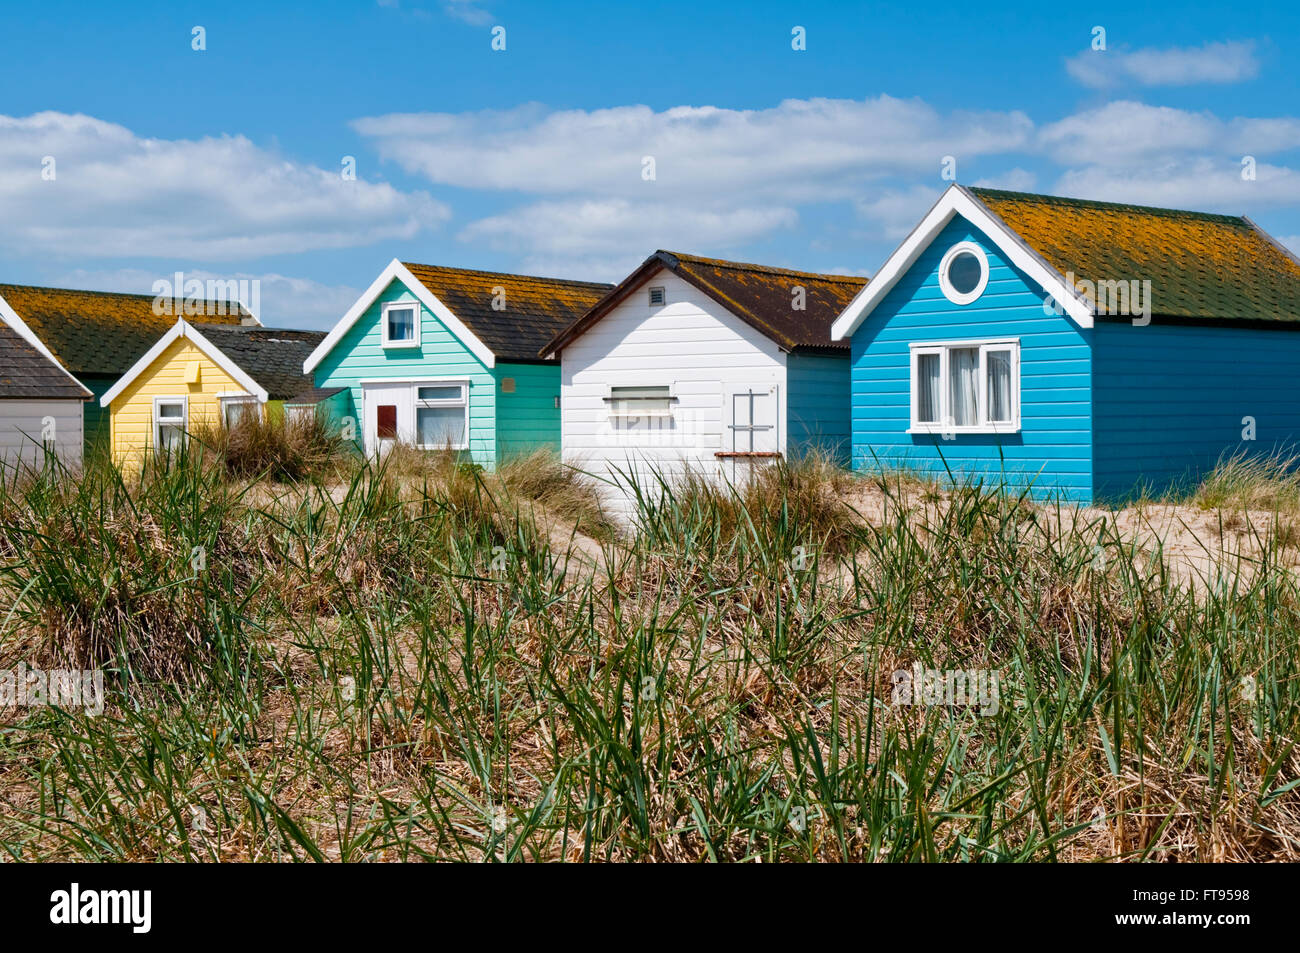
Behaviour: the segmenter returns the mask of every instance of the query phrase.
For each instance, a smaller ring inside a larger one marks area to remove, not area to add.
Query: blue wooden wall
[[[1034,496],[1086,501],[1092,498],[1092,428],[1090,331],[1079,328],[1068,316],[1043,313],[1044,293],[1006,260],[997,247],[960,215],[948,224],[852,336],[852,446],[854,468],[905,467],[940,478],[946,475],[945,463],[958,479],[1007,484],[1012,487],[1033,486]],[[929,434],[910,435],[909,343],[1017,336],[1021,343],[1021,432],[1016,434],[960,435],[948,440]],[[938,282],[938,265],[945,251],[962,239],[977,242],[989,255],[990,279],[982,297],[966,306],[955,305],[942,295]]]
[[[1094,426],[1096,489],[1100,499],[1122,499],[1145,487],[1154,492],[1191,486],[1224,455],[1238,452],[1265,454],[1292,448],[1300,437],[1300,331],[1163,325],[1157,319],[1147,327],[1100,320],[1094,330]],[[1255,440],[1242,440],[1247,416],[1255,419]]]

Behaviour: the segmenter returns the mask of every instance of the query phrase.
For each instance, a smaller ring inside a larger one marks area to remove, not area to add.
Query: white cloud
[[[990,188],[1025,192],[1032,191],[1037,185],[1037,176],[1033,173],[1022,168],[1016,167],[1008,171],[979,179],[975,181],[974,186],[984,188]]]
[[[1037,139],[1041,149],[1062,164],[1094,163],[1115,166],[1149,162],[1159,157],[1170,158],[1200,152],[1237,156],[1266,154],[1300,147],[1300,119],[1288,118],[1259,119],[1240,117],[1225,121],[1208,112],[1195,112],[1122,100],[1075,114],[1041,127]]]
[[[5,211],[5,227],[0,232],[0,246],[20,254],[38,253],[56,256],[233,258],[362,246],[383,240],[406,239],[449,218],[449,209],[423,192],[404,193],[387,184],[343,180],[340,171],[286,160],[240,136],[207,137],[196,141],[143,138],[122,126],[83,115],[44,112],[21,118],[0,116],[0,205]],[[53,158],[54,180],[41,178],[46,157]]]
[[[1209,83],[1233,83],[1254,78],[1260,70],[1253,43],[1248,41],[1209,42],[1199,47],[1156,49],[1083,51],[1066,60],[1066,69],[1072,77],[1082,84],[1095,88],[1111,87],[1126,81],[1148,86],[1176,86]]]
[[[1278,240],[1296,255],[1300,256],[1300,235],[1292,235],[1279,238]]]
[[[881,229],[885,238],[897,240],[906,237],[938,199],[942,190],[926,186],[917,185],[905,190],[886,190],[869,198],[865,198],[855,203],[858,213]]]
[[[1068,171],[1061,176],[1053,190],[1060,194],[1098,200],[1236,214],[1268,207],[1300,205],[1300,173],[1293,169],[1260,163],[1256,167],[1256,179],[1242,180],[1240,163],[1197,156],[1148,166],[1122,169],[1097,166]]]
[[[536,103],[504,111],[383,115],[356,120],[353,128],[373,142],[382,157],[439,185],[512,193],[546,200],[473,223],[461,231],[461,238],[519,250],[535,262],[638,262],[657,247],[676,247],[686,251],[725,249],[796,224],[798,203],[853,200],[897,175],[937,177],[945,155],[969,158],[1023,148],[1032,141],[1033,123],[1021,112],[941,113],[920,100],[883,96],[866,100],[788,100],[768,109],[748,110],[683,106],[657,111],[643,105],[594,110],[549,111]],[[646,157],[653,158],[653,178],[645,177]]]
[[[360,289],[344,285],[329,285],[309,279],[272,273],[259,274],[233,271],[226,273],[204,270],[185,270],[185,277],[207,281],[211,279],[255,280],[260,282],[261,305],[259,317],[267,326],[330,329],[362,293]],[[74,269],[50,278],[50,284],[60,287],[145,294],[154,294],[154,282],[160,280],[173,281],[173,273],[139,268],[110,269],[112,270]]]
[[[476,221],[462,230],[458,237],[467,242],[485,241],[491,247],[525,253],[525,266],[546,274],[577,273],[574,267],[597,269],[587,273],[594,280],[620,280],[656,248],[695,253],[722,253],[726,249],[797,223],[797,213],[789,207],[692,208],[653,202],[635,202],[616,198],[539,202]]]
[[[897,172],[937,174],[944,155],[967,157],[1005,152],[1028,144],[1034,126],[1022,112],[941,113],[919,100],[882,96],[867,100],[788,100],[770,109],[748,110],[685,106],[656,111],[646,106],[550,112],[535,104],[500,112],[395,114],[357,119],[353,128],[373,141],[382,156],[441,185],[536,194],[595,195],[633,199],[758,195],[791,201],[852,197],[863,183]],[[646,181],[642,174],[646,155],[655,159],[655,181]]]

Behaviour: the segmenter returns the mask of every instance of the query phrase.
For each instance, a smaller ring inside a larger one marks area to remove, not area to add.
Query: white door
[[[780,412],[779,389],[776,384],[756,384],[729,387],[724,393],[724,415],[723,450],[720,455],[724,477],[738,485],[747,479],[755,468],[778,459],[780,455]]]
[[[363,386],[363,403],[365,447],[368,455],[383,456],[397,441],[412,442],[414,430],[412,393],[410,384],[378,384]]]

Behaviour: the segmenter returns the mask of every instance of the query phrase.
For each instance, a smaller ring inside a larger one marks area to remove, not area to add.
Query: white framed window
[[[153,401],[153,436],[155,453],[161,456],[167,456],[180,449],[186,438],[188,399],[185,395],[174,397],[155,397]]]
[[[911,418],[910,433],[958,434],[963,433],[1012,433],[1020,431],[1020,347],[1018,339],[954,341],[910,344]]]
[[[969,240],[955,243],[945,254],[939,266],[939,284],[944,295],[953,303],[963,305],[971,303],[980,297],[986,288],[989,276],[989,266],[986,252],[977,244]]]
[[[222,415],[222,422],[226,429],[232,429],[250,413],[255,413],[260,406],[257,400],[251,396],[222,397],[220,402]]]
[[[672,417],[672,405],[676,400],[672,393],[671,385],[631,385],[629,386],[611,386],[609,396],[605,398],[608,408],[609,417],[617,418]]]
[[[413,387],[414,411],[416,444],[421,449],[435,450],[440,449],[463,450],[468,449],[468,404],[469,384],[467,380],[417,382]]]
[[[386,348],[420,347],[420,304],[412,301],[385,302],[381,308],[382,346]]]
[[[664,286],[655,286],[648,289],[648,304],[653,307],[665,305],[666,300],[666,292]]]

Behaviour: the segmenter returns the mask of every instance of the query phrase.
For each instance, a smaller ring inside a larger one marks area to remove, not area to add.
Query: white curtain
[[[918,422],[939,423],[940,407],[940,354],[919,354],[917,358],[918,398]]]
[[[960,348],[949,351],[950,379],[953,423],[957,426],[970,426],[978,423],[977,398],[977,380],[979,360],[978,348]]]
[[[988,382],[987,404],[989,409],[988,417],[991,422],[1010,422],[1012,418],[1011,405],[1011,355],[1009,351],[988,351],[986,355]]]

